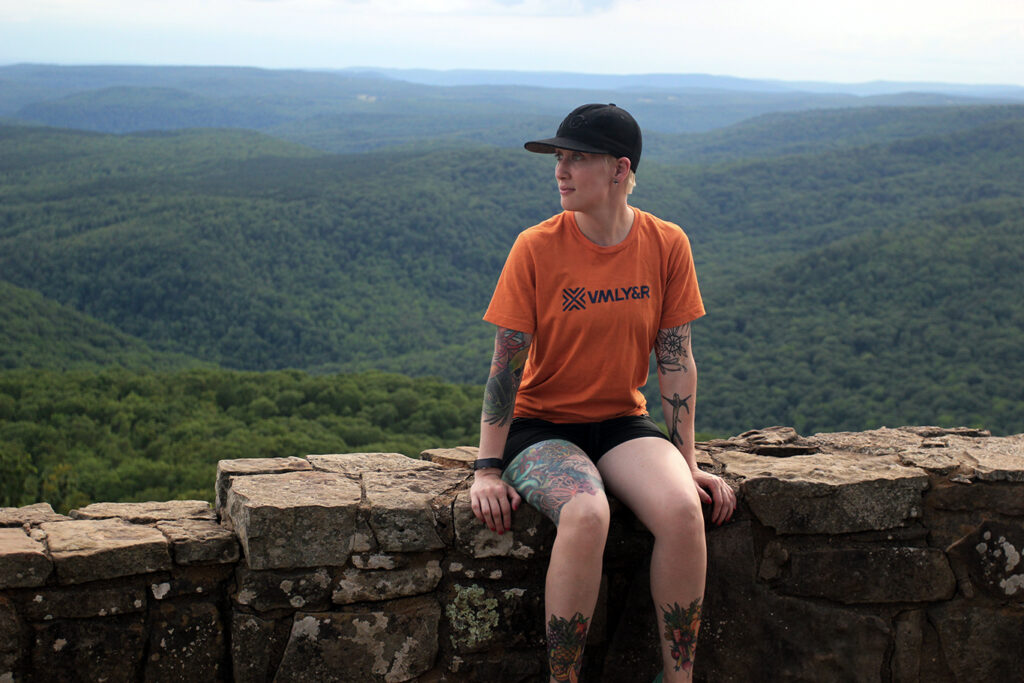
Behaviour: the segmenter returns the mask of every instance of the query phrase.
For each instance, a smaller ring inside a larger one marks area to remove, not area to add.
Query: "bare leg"
[[[602,567],[602,559],[610,517],[607,500],[597,468],[579,448],[566,441],[552,440],[536,444],[518,454],[502,477],[516,489],[525,500],[553,520],[558,527],[548,566],[545,591],[546,620],[551,682],[578,681],[585,641],[598,596]]]
[[[706,554],[703,517],[696,488],[686,462],[670,442],[654,437],[644,437],[621,444],[604,455],[598,462],[598,467],[610,492],[628,506],[654,535],[655,541],[651,561],[651,589],[658,621],[666,682],[691,681],[705,584]]]

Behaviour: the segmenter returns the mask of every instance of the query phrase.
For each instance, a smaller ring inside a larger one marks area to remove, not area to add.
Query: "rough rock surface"
[[[316,613],[299,612],[295,614],[289,641],[278,669],[278,680],[355,681],[408,681],[429,670],[433,664],[441,608],[433,598],[410,598],[405,600],[361,608],[348,608],[330,612]]]
[[[325,471],[358,476],[366,472],[387,472],[436,470],[438,466],[428,461],[415,460],[398,453],[355,453],[346,454],[310,455],[308,459],[315,469]]]
[[[843,533],[887,529],[903,525],[921,515],[922,493],[928,486],[927,472],[902,466],[894,455],[867,459],[848,453],[834,453],[827,456],[807,455],[779,458],[727,451],[716,456],[730,474],[742,478],[744,496],[756,516],[779,533]]]
[[[70,516],[75,519],[109,519],[114,518],[138,524],[150,524],[165,520],[216,520],[216,515],[206,501],[187,500],[181,501],[130,503],[96,503],[70,512]]]
[[[223,461],[218,468],[216,520],[204,503],[96,504],[76,511],[77,521],[56,514],[45,504],[0,511],[0,681],[60,680],[71,670],[83,680],[222,680],[231,672],[237,681],[545,681],[543,578],[555,531],[550,521],[526,506],[515,512],[511,533],[495,535],[475,520],[467,494],[475,448],[436,449],[415,460],[391,452]],[[700,444],[699,464],[724,476],[738,490],[739,508],[729,525],[707,527],[709,566],[695,681],[893,681],[1018,680],[1024,664],[1024,453],[1024,436],[994,437],[981,430],[919,427],[801,436],[790,428],[774,427]],[[581,681],[651,680],[658,670],[658,625],[649,595],[648,565],[653,539],[630,512],[613,500],[602,587],[591,627]]]
[[[440,466],[451,469],[463,469],[472,470],[473,464],[477,458],[479,453],[479,448],[475,447],[455,447],[457,448],[431,449],[424,451],[421,457]]]
[[[446,469],[430,464],[431,469],[420,469],[386,472],[369,472],[362,475],[369,524],[380,548],[386,552],[399,551],[409,552],[435,550],[444,547],[444,543],[437,531],[437,524],[432,503],[434,499],[454,490],[468,480],[467,472]]]
[[[304,567],[345,564],[352,549],[352,536],[355,530],[357,512],[362,494],[360,486],[343,475],[324,472],[291,472],[280,474],[264,474],[236,478],[227,495],[227,514],[243,548],[248,566],[253,569]]]
[[[19,508],[0,507],[0,527],[8,527],[37,526],[45,522],[67,521],[69,517],[55,513],[49,503],[38,503]]]
[[[232,532],[213,521],[189,518],[155,523],[156,528],[161,531],[170,543],[175,562],[180,565],[234,563],[239,557],[239,546],[235,536]]]
[[[234,476],[247,476],[255,474],[271,474],[298,471],[307,471],[312,470],[312,466],[306,459],[295,457],[283,458],[247,458],[219,461],[217,471],[215,487],[215,508],[219,513],[226,502],[226,493]]]
[[[155,528],[132,524],[116,519],[46,522],[39,527],[46,536],[46,544],[53,559],[58,581],[63,584],[70,584],[170,569],[172,563],[166,538]]]
[[[30,537],[24,530],[16,528],[0,528],[0,588],[28,587],[43,585],[52,570],[52,564],[46,555],[44,545],[39,541]]]

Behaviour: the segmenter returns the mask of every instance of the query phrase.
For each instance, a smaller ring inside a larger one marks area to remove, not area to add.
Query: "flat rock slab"
[[[234,478],[227,495],[225,513],[241,544],[250,569],[295,568],[344,565],[352,551],[352,544],[362,492],[360,485],[342,474],[314,471],[304,471],[279,474],[254,475]]]
[[[861,432],[843,432],[821,433],[808,437],[808,441],[817,445],[823,452],[842,452],[859,453],[872,456],[895,455],[902,452],[919,448],[926,439],[935,438],[939,431],[923,431],[907,428],[883,428]]]
[[[921,515],[922,493],[930,485],[926,471],[901,465],[895,455],[868,457],[854,453],[836,453],[778,458],[731,451],[717,454],[716,459],[725,465],[726,472],[743,480],[741,490],[751,509],[761,522],[781,533],[845,533],[895,528]]]
[[[463,447],[433,449],[429,449],[422,452],[421,457],[424,460],[429,461],[449,469],[467,469],[471,470],[474,462],[477,458],[479,453],[479,447],[461,446]]]
[[[220,460],[218,464],[215,487],[215,509],[220,510],[226,504],[226,494],[230,484],[231,477],[261,474],[269,474],[312,470],[312,466],[307,460],[297,457],[286,457],[282,458],[244,458],[228,460]]]
[[[201,519],[180,519],[176,520],[158,522],[155,527],[162,532],[170,543],[175,563],[181,565],[206,564],[230,564],[236,562],[240,555],[239,547],[234,533],[213,521]]]
[[[441,466],[428,461],[414,459],[399,453],[354,453],[352,454],[339,454],[309,455],[308,459],[314,469],[342,474],[359,475],[368,472],[386,472],[436,470]]]
[[[45,522],[65,521],[71,518],[54,512],[49,503],[38,503],[31,505],[17,508],[7,507],[0,508],[0,527],[37,526]]]
[[[192,500],[178,501],[129,503],[96,503],[70,512],[70,516],[75,519],[107,519],[118,518],[136,524],[152,524],[159,521],[191,519],[204,520],[215,520],[217,516],[206,501]]]
[[[962,449],[972,461],[973,478],[981,481],[992,482],[997,481],[1024,482],[1024,434],[1007,437],[980,439],[968,439],[961,437],[950,437],[950,450],[958,451]]]
[[[0,588],[32,587],[43,585],[53,568],[42,543],[28,536],[22,528],[0,528]]]
[[[727,450],[741,450],[750,453],[780,457],[813,453],[817,452],[820,448],[817,444],[800,437],[794,429],[790,427],[775,426],[762,429],[749,431],[725,440],[718,439],[703,443],[704,447],[723,448]]]
[[[429,464],[432,469],[408,470],[364,473],[362,478],[369,515],[369,524],[382,551],[389,552],[413,552],[440,549],[445,545],[439,536],[432,501],[448,492],[454,499],[454,491],[465,483],[471,474],[463,470],[452,470]]]
[[[88,581],[147,573],[170,569],[172,565],[167,540],[161,532],[152,527],[128,523],[118,519],[103,519],[45,523],[40,527],[46,535],[46,541],[55,567],[58,580],[61,584],[83,583]]]

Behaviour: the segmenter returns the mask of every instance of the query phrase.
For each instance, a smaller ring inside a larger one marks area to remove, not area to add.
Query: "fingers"
[[[735,494],[730,486],[723,480],[719,478],[715,482],[716,491],[714,496],[715,502],[713,513],[713,521],[718,525],[730,520],[735,509],[736,501]]]
[[[709,504],[713,502],[713,498],[702,486],[697,486],[698,495],[702,503]]]
[[[730,520],[735,509],[736,503],[735,491],[720,477],[709,474],[702,478],[702,483],[697,487],[702,503],[712,503],[711,521],[718,526]]]
[[[497,480],[479,486],[475,484],[471,492],[471,505],[474,515],[492,531],[502,534],[512,529],[512,512],[519,507],[521,499],[518,493],[504,482]]]

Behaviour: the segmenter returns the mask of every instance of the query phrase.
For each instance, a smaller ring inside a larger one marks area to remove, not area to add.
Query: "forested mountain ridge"
[[[475,85],[444,87],[404,81],[372,72],[281,71],[219,67],[58,66],[25,64],[0,67],[0,116],[46,125],[116,133],[201,127],[226,127],[254,129],[330,152],[356,153],[400,145],[479,144],[518,147],[523,139],[548,134],[553,122],[582,101],[616,102],[634,113],[649,135],[708,131],[765,113],[840,108],[974,104],[1015,100],[991,98],[990,90],[977,89],[978,98],[938,91],[893,93],[863,96],[844,92],[809,92],[765,82],[762,89],[737,90],[734,79],[698,78],[699,86],[625,86],[615,79],[593,80],[596,88],[553,88],[534,85]]]
[[[1024,105],[1010,104],[1002,106],[958,106],[882,107],[849,108],[765,114],[734,124],[699,134],[663,135],[657,133],[645,135],[647,157],[671,164],[703,164],[825,152],[847,147],[873,145],[900,140],[947,134],[996,122],[1020,120],[1024,114]]]
[[[473,147],[336,156],[240,131],[190,131],[149,136],[115,136],[18,127],[0,130],[0,272],[3,278],[94,316],[159,348],[238,368],[300,367],[318,371],[378,368],[477,384],[485,376],[491,331],[479,318],[515,233],[558,210],[549,161],[517,150]],[[709,315],[694,328],[702,369],[700,428],[729,433],[769,422],[795,423],[808,430],[854,428],[941,416],[1002,431],[1022,431],[1020,389],[998,379],[1007,362],[1000,350],[1020,336],[1020,269],[995,268],[1016,251],[1023,228],[1019,207],[1024,188],[1022,108],[862,111],[866,121],[856,126],[856,112],[811,112],[755,122],[778,147],[754,144],[760,159],[676,166],[646,161],[633,202],[684,226],[692,240]],[[971,401],[951,399],[934,378],[934,365],[963,355],[962,347],[991,350],[959,359],[955,367],[977,385]],[[937,339],[947,315],[974,300],[986,300],[984,321],[956,327],[957,347]],[[825,152],[815,147],[835,130],[863,131]],[[873,306],[847,316],[853,296],[867,296]],[[957,254],[933,236],[947,234],[956,225]],[[871,144],[855,144],[878,128],[895,132]],[[958,254],[971,254],[972,277],[964,279]],[[799,116],[816,123],[821,133],[800,132]],[[875,330],[885,347],[865,343],[863,330]],[[794,135],[798,147],[810,140],[813,151],[793,155]],[[917,259],[900,256],[910,244]]]
[[[200,362],[181,354],[156,353],[144,342],[62,304],[46,299],[37,292],[16,287],[0,279],[0,370],[16,368],[41,368],[56,370],[94,368],[98,369],[113,366],[142,370],[164,370],[201,366]]]

